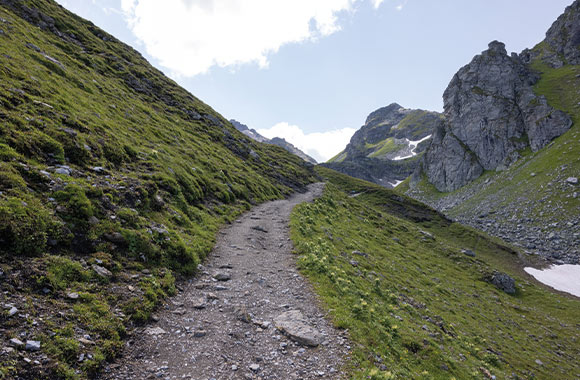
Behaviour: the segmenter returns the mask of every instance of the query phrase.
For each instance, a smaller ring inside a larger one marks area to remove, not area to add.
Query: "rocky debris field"
[[[506,180],[506,178],[487,179],[480,184],[473,186],[466,186],[457,192],[438,199],[433,199],[413,190],[409,191],[409,195],[439,210],[460,223],[474,227],[523,248],[525,253],[539,256],[555,264],[580,264],[580,215],[577,209],[552,200],[554,194],[562,194],[563,199],[574,199],[579,196],[580,188],[575,182],[576,177],[568,177],[561,173],[552,173],[552,179],[546,185],[544,191],[545,195],[537,200],[533,197],[520,197],[514,201],[506,202],[511,197],[508,192],[495,193],[479,201],[472,207],[462,207],[463,203],[475,203],[470,199],[483,191],[495,181]]]
[[[350,350],[345,331],[335,330],[326,319],[310,286],[298,272],[295,266],[288,226],[290,212],[296,204],[311,200],[321,194],[324,184],[314,184],[306,194],[298,194],[289,199],[261,204],[220,232],[217,244],[206,265],[201,268],[201,274],[165,306],[164,310],[155,316],[156,323],[141,329],[127,345],[123,359],[105,369],[104,379],[299,379],[340,378],[341,367]]]

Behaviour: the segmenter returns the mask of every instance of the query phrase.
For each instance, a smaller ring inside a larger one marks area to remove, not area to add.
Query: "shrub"
[[[48,236],[56,230],[57,224],[54,220],[49,212],[44,208],[40,202],[34,199],[28,199],[25,201],[16,197],[9,197],[4,199],[0,199],[0,253],[12,255],[40,255],[45,249]]]
[[[68,184],[65,189],[56,193],[55,198],[60,202],[66,203],[70,215],[79,219],[85,220],[94,215],[94,211],[90,201],[81,187],[75,184]]]
[[[0,163],[0,191],[5,191],[14,189],[17,190],[21,190],[26,188],[26,183],[19,173],[10,165],[6,163]]]
[[[64,162],[64,149],[62,145],[51,137],[38,130],[32,130],[24,132],[20,131],[15,131],[13,135],[13,144],[18,152],[28,156],[39,158],[46,158],[46,156],[51,157],[60,162]]]

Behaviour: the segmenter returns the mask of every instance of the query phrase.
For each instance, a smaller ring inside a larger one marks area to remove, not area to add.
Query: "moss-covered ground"
[[[435,211],[394,192],[366,182],[348,177],[320,167],[321,174],[328,182],[324,195],[313,203],[300,205],[292,214],[291,235],[295,244],[300,268],[311,281],[337,326],[348,330],[354,345],[352,359],[347,369],[353,379],[574,379],[580,377],[580,367],[577,360],[580,354],[579,300],[552,293],[523,274],[517,252],[503,243],[450,221]],[[504,272],[515,278],[517,290],[514,295],[506,294],[485,280],[494,269]],[[461,249],[469,249],[475,252],[475,257],[466,256]]]

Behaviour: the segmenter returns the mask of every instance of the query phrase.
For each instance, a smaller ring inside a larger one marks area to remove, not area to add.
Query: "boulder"
[[[511,294],[515,294],[516,290],[515,284],[515,280],[510,276],[502,272],[494,271],[488,279],[490,283],[494,285],[499,289],[506,293]]]
[[[323,341],[323,337],[321,333],[309,325],[308,322],[302,313],[298,310],[293,310],[283,313],[274,319],[274,323],[275,327],[284,333],[291,339],[297,342],[297,343],[313,347],[318,346]]]

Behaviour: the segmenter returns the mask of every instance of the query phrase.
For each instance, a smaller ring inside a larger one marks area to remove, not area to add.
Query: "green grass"
[[[571,379],[580,377],[580,367],[575,359],[580,353],[580,346],[577,313],[580,307],[578,301],[551,293],[522,274],[518,257],[511,248],[482,234],[449,221],[436,212],[389,190],[324,169],[320,172],[329,182],[323,196],[313,203],[300,205],[293,212],[291,222],[291,237],[295,244],[300,268],[312,282],[337,327],[347,329],[354,343],[352,358],[346,367],[353,379],[484,379],[486,371],[501,379],[548,378]],[[506,294],[483,280],[493,269],[507,272],[516,279],[517,291],[513,296]],[[461,253],[462,247],[474,250],[477,256],[473,259]],[[362,193],[356,197],[348,197],[353,191]],[[367,256],[355,255],[355,251],[363,252]],[[422,231],[432,234],[432,239]]]
[[[255,204],[283,197],[315,180],[312,169],[297,157],[278,147],[256,143],[239,132],[222,116],[149,65],[140,54],[87,21],[77,17],[50,0],[24,0],[0,7],[3,33],[0,40],[0,266],[6,273],[19,271],[23,276],[0,283],[1,290],[16,300],[32,295],[39,306],[36,318],[52,320],[54,315],[64,315],[49,324],[39,324],[28,330],[43,339],[53,368],[26,366],[17,360],[16,372],[31,378],[86,378],[97,372],[103,361],[113,358],[122,346],[123,335],[115,336],[105,329],[91,329],[104,323],[129,328],[146,321],[163,299],[174,292],[173,281],[193,274],[212,248],[218,228]],[[65,328],[67,323],[75,323],[91,332],[96,345],[83,353],[94,355],[95,361],[81,363],[71,354],[77,351],[68,340],[79,338],[80,330],[68,335],[48,333]],[[65,294],[74,290],[82,293],[82,302],[71,308]],[[114,275],[110,278],[98,277],[90,266],[95,264],[106,267]],[[0,367],[11,368],[14,357],[7,355],[0,357]],[[71,175],[54,173],[58,164],[70,167]],[[26,13],[32,24],[20,16],[27,12],[25,7],[37,9],[42,15]],[[9,334],[22,328],[15,320],[6,327]],[[37,25],[39,18],[55,21],[42,29]]]
[[[396,144],[394,138],[390,137],[375,144],[371,144],[367,143],[365,145],[366,151],[371,150],[372,152],[366,155],[369,157],[374,158],[379,158],[387,154],[392,153],[399,151],[407,146],[406,144]]]

